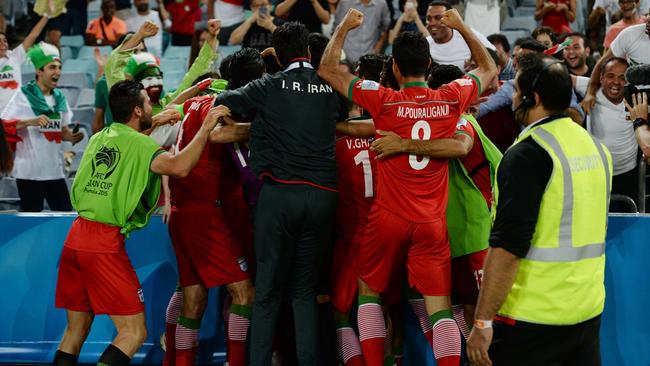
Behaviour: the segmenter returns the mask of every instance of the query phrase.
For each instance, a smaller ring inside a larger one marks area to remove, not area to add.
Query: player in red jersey
[[[497,165],[502,156],[499,150],[482,132],[472,115],[479,101],[475,100],[468,113],[463,115],[457,124],[455,139],[430,141],[428,149],[417,149],[409,139],[403,139],[391,132],[381,132],[382,137],[374,141],[371,149],[377,153],[378,158],[386,158],[395,154],[413,153],[438,157],[444,149],[444,154],[457,156],[458,160],[449,162],[454,173],[450,172],[450,199],[447,211],[448,227],[452,256],[452,285],[455,298],[454,303],[454,317],[466,339],[469,333],[468,321],[470,325],[474,317],[474,309],[481,283],[483,265],[487,251],[489,233],[491,224],[490,212],[493,180]],[[431,69],[428,84],[431,89],[436,89],[465,75],[460,69],[452,65],[436,65]],[[432,330],[426,318],[422,296],[414,291],[409,301],[419,318],[425,335],[431,340]],[[461,163],[463,169],[457,169]]]
[[[246,338],[250,323],[251,309],[254,293],[241,236],[233,231],[240,223],[249,222],[248,213],[241,210],[246,204],[243,197],[241,177],[226,144],[213,143],[205,148],[197,165],[187,178],[170,180],[172,212],[169,222],[170,234],[177,258],[180,284],[183,290],[183,305],[175,330],[168,328],[166,364],[193,365],[198,349],[198,334],[207,299],[207,288],[226,284],[232,299],[228,321],[228,361],[231,366],[245,365],[246,359]],[[215,96],[203,96],[190,99],[183,104],[184,117],[177,139],[177,147],[182,148],[192,138],[201,122],[214,103]],[[246,80],[243,84],[262,75],[265,67],[259,52],[245,48],[234,55],[231,63],[237,63]],[[211,141],[216,142],[217,130],[211,132]],[[175,335],[172,340],[170,334],[173,330]]]
[[[433,349],[439,365],[458,365],[460,361],[460,334],[450,310],[450,254],[447,239],[445,216],[447,196],[447,162],[417,155],[400,155],[377,162],[377,194],[372,206],[363,240],[358,252],[359,320],[361,344],[367,366],[383,364],[385,328],[378,295],[385,291],[391,277],[405,261],[410,284],[425,296],[426,309],[433,325]],[[398,91],[383,87],[372,81],[362,81],[337,68],[341,49],[348,31],[359,26],[363,20],[363,14],[352,8],[335,32],[323,56],[319,74],[340,93],[348,96],[372,115],[378,130],[391,130],[401,137],[425,140],[452,137],[460,115],[480,93],[481,82],[486,85],[496,76],[496,67],[487,52],[454,10],[446,11],[442,20],[448,26],[458,30],[465,39],[479,67],[467,76],[437,90],[430,90],[424,81],[425,72],[430,63],[427,42],[421,34],[406,32],[398,35],[393,47],[393,72],[402,89]]]

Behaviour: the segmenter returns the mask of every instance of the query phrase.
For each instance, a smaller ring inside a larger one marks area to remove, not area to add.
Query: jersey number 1
[[[431,137],[431,129],[429,123],[423,120],[420,120],[413,125],[411,135],[412,140],[429,140]],[[415,170],[422,170],[427,166],[430,159],[428,156],[420,156],[413,154],[409,154],[409,163],[411,167]],[[422,138],[420,138],[420,131],[424,132]]]
[[[368,150],[361,150],[354,158],[356,165],[362,164],[363,171],[364,175],[365,191],[365,197],[373,197],[373,185],[372,168],[370,162],[369,154]]]

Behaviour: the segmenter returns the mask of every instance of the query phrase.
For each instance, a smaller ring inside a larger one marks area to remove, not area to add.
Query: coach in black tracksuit
[[[256,113],[251,128],[250,148],[252,170],[264,180],[255,215],[255,244],[257,268],[255,301],[253,309],[250,352],[252,366],[271,366],[273,336],[277,327],[278,311],[283,298],[290,298],[294,314],[297,354],[300,365],[315,365],[317,361],[316,349],[317,337],[317,310],[315,288],[320,259],[333,231],[336,202],[335,123],[347,117],[347,107],[328,84],[321,80],[309,62],[308,31],[302,24],[293,22],[278,27],[273,34],[273,44],[278,59],[285,71],[265,76],[237,90],[220,95],[215,104],[225,104],[236,114]]]

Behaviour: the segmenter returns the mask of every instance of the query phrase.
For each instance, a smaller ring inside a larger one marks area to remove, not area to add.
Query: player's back
[[[198,162],[186,178],[170,178],[170,187],[172,203],[176,205],[203,203],[210,205],[221,199],[222,191],[221,186],[228,173],[232,173],[233,169],[223,169],[224,159],[231,159],[224,145],[208,143],[201,154]],[[176,142],[177,151],[181,151],[190,143],[201,128],[204,118],[212,107],[214,96],[191,98],[184,105],[185,116],[182,122]]]
[[[336,142],[336,160],[338,172],[338,179],[339,201],[337,212],[337,221],[341,224],[355,224],[366,221],[374,195],[374,182],[373,173],[376,166],[374,157],[369,150],[372,139],[352,137],[345,135],[338,135]]]

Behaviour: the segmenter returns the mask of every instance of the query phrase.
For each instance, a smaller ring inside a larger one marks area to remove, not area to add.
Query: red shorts
[[[446,222],[444,218],[434,222],[424,223],[414,223],[404,219],[377,205],[373,205],[369,214],[369,218],[357,259],[358,276],[374,291],[384,293],[391,282],[391,277],[395,276],[405,263],[410,287],[415,287],[424,296],[449,296],[451,291],[450,254],[447,232]]]
[[[169,230],[177,260],[180,286],[184,287],[192,285],[201,284],[208,288],[242,281],[250,278],[247,261],[244,256],[241,245],[234,239],[221,208],[214,207],[194,210],[174,208],[170,217]]]
[[[357,282],[357,273],[354,266],[356,262],[360,236],[356,233],[363,230],[363,224],[347,223],[343,230],[342,237],[338,239],[335,245],[333,254],[331,279],[332,283],[331,290],[331,302],[336,311],[342,313],[348,313],[356,300],[358,287]]]
[[[452,273],[452,285],[454,293],[459,296],[459,300],[464,304],[476,304],[482,280],[484,262],[487,254],[487,248],[481,251],[476,252],[452,259],[451,263]]]
[[[55,306],[74,311],[113,315],[132,315],[144,312],[144,300],[140,283],[124,248],[124,237],[119,234],[119,227],[114,227],[113,233],[108,234],[106,229],[112,226],[86,220],[78,217],[74,222],[67,237],[60,259],[56,292]],[[91,240],[97,242],[111,241],[109,246],[122,248],[118,253],[103,253],[73,249],[66,245],[82,240]],[[103,238],[96,235],[101,232],[107,233]]]

